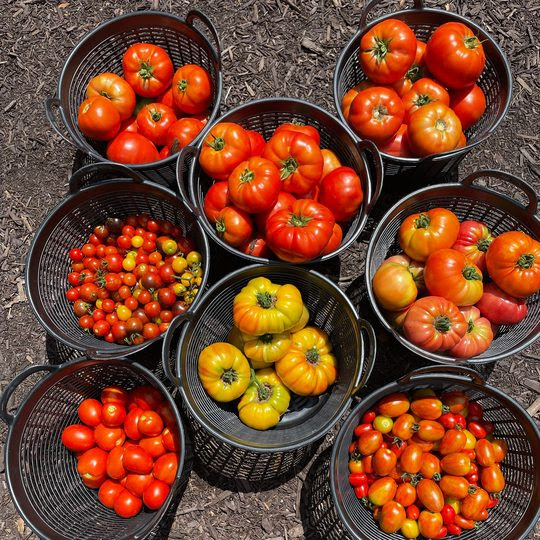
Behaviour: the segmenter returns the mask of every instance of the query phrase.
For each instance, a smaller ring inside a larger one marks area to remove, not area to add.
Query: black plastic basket
[[[86,88],[91,78],[102,72],[111,72],[122,75],[122,57],[127,48],[137,42],[150,42],[160,46],[168,52],[175,68],[190,63],[199,64],[209,72],[213,85],[213,100],[209,125],[219,112],[222,90],[221,51],[217,32],[211,21],[201,11],[191,10],[184,19],[170,13],[155,11],[144,11],[129,13],[105,22],[86,35],[72,51],[65,63],[58,82],[57,97],[46,100],[45,107],[48,120],[55,131],[65,140],[98,162],[109,162],[105,156],[105,145],[93,143],[86,139],[79,129],[77,122],[78,109],[85,96]],[[177,155],[155,162],[129,166],[147,179],[166,185],[175,186],[175,168]],[[195,26],[196,20],[201,23],[214,42],[213,47],[207,39]],[[196,140],[203,137],[206,127]]]
[[[503,392],[485,383],[477,372],[469,368],[458,366],[432,366],[417,370],[367,396],[353,411],[341,427],[333,447],[330,470],[331,488],[335,506],[345,528],[355,540],[364,540],[401,538],[399,534],[388,534],[380,530],[371,513],[357,498],[348,480],[348,448],[351,441],[354,428],[365,411],[372,408],[379,399],[393,392],[406,392],[425,387],[438,391],[464,391],[472,399],[479,402],[483,409],[485,418],[495,423],[495,435],[507,441],[509,451],[501,467],[507,481],[500,504],[490,511],[490,517],[486,522],[482,522],[477,530],[463,531],[459,538],[465,540],[520,540],[526,538],[540,517],[540,431],[531,417],[518,403]]]
[[[489,34],[473,21],[457,14],[439,9],[424,8],[424,0],[414,0],[414,8],[391,13],[378,18],[367,24],[368,13],[382,0],[371,0],[364,9],[359,24],[360,29],[351,39],[343,50],[337,62],[333,79],[335,105],[340,119],[346,122],[341,109],[341,101],[346,92],[367,78],[362,70],[358,51],[362,36],[377,23],[390,18],[402,20],[412,28],[419,40],[427,41],[435,29],[442,24],[449,22],[460,22],[469,26],[482,43],[486,58],[485,68],[478,82],[486,97],[486,111],[480,120],[465,132],[467,139],[467,144],[464,148],[422,158],[410,158],[398,157],[382,153],[386,176],[407,175],[425,183],[435,178],[442,180],[444,176],[452,172],[471,149],[485,141],[496,129],[504,118],[511,102],[512,88],[512,77],[509,63],[504,53]]]
[[[482,222],[496,235],[512,230],[521,230],[538,240],[540,236],[540,220],[537,215],[537,198],[535,192],[528,184],[516,177],[502,171],[482,170],[471,174],[460,183],[452,183],[426,187],[411,194],[394,205],[382,218],[371,237],[367,253],[365,278],[371,306],[382,324],[399,341],[416,354],[432,361],[444,363],[466,362],[448,355],[428,352],[412,344],[386,320],[384,312],[379,306],[373,291],[372,281],[376,271],[386,258],[401,252],[398,237],[399,228],[404,219],[411,214],[439,207],[448,208],[456,214],[459,220],[476,220]],[[481,363],[492,362],[515,354],[539,338],[540,334],[540,292],[527,299],[528,315],[523,321],[515,325],[501,325],[490,347],[483,353],[465,361],[471,363]],[[474,186],[473,183],[479,178],[495,178],[509,183],[526,194],[529,203],[526,207],[514,200],[489,188]]]
[[[369,141],[357,141],[349,128],[345,126],[322,108],[301,100],[289,98],[271,98],[251,101],[229,111],[215,122],[235,122],[247,129],[258,131],[267,141],[281,123],[295,121],[317,127],[321,137],[321,147],[330,149],[337,155],[343,165],[351,167],[360,175],[364,197],[364,201],[354,220],[343,229],[343,241],[335,251],[322,257],[309,261],[310,264],[330,259],[347,249],[359,236],[366,222],[369,213],[381,193],[383,180],[383,169],[381,157],[375,145]],[[246,254],[223,241],[218,235],[214,225],[210,223],[203,211],[204,196],[214,181],[202,171],[197,158],[202,145],[202,140],[197,147],[189,146],[182,150],[178,159],[177,176],[180,192],[186,203],[189,199],[184,186],[184,177],[188,168],[185,160],[192,158],[189,170],[189,197],[193,211],[198,217],[207,234],[219,245],[234,255],[256,263],[264,263],[275,262],[268,259]]]
[[[69,287],[67,276],[70,271],[69,249],[83,245],[94,226],[104,222],[107,217],[124,217],[129,214],[146,213],[157,219],[169,220],[182,229],[184,233],[192,237],[203,258],[203,279],[199,290],[204,291],[210,267],[209,245],[205,233],[186,207],[171,190],[148,181],[144,181],[137,173],[119,164],[97,163],[79,169],[70,179],[70,195],[55,207],[37,230],[31,245],[26,263],[25,276],[27,296],[37,318],[48,333],[61,342],[92,357],[110,357],[130,355],[143,349],[163,336],[146,341],[139,345],[124,345],[107,342],[83,331],[79,326],[77,317],[73,313],[72,304],[67,300],[65,292]],[[81,189],[81,184],[90,181],[94,172],[102,175],[106,173],[120,176]],[[196,295],[193,305],[198,303],[201,295]]]
[[[172,322],[163,344],[163,362],[165,373],[179,387],[194,435],[193,440],[196,456],[206,468],[227,477],[254,482],[268,481],[287,474],[312,453],[326,433],[334,426],[349,407],[353,395],[363,387],[370,375],[376,354],[375,334],[370,324],[357,315],[350,301],[330,280],[315,272],[298,267],[279,265],[254,265],[229,274],[211,288],[193,312],[181,316]],[[298,287],[311,316],[310,323],[322,328],[329,334],[338,362],[338,380],[324,395],[305,398],[293,397],[289,409],[275,428],[265,431],[258,431],[245,426],[238,418],[235,404],[220,404],[212,400],[203,389],[197,373],[198,354],[209,344],[226,340],[233,323],[232,308],[234,297],[249,280],[262,275],[276,283],[290,283]],[[365,344],[364,331],[367,335],[369,345]],[[182,324],[180,336],[176,333]]]
[[[146,537],[160,521],[177,492],[183,488],[187,479],[185,468],[186,443],[182,421],[175,402],[165,387],[153,373],[139,364],[122,359],[108,361],[80,358],[61,366],[43,365],[31,366],[14,378],[8,385],[0,398],[0,416],[9,427],[4,457],[7,483],[16,508],[30,528],[41,538],[55,540],[141,539]],[[142,510],[135,518],[123,519],[98,501],[97,490],[89,490],[82,482],[77,472],[77,458],[60,442],[63,428],[78,422],[77,407],[84,398],[99,398],[101,389],[109,385],[119,385],[127,389],[148,384],[159,390],[173,411],[178,429],[180,444],[178,472],[167,501],[158,511]],[[26,396],[18,407],[15,415],[10,414],[7,407],[10,396],[27,377],[38,371],[50,371]]]

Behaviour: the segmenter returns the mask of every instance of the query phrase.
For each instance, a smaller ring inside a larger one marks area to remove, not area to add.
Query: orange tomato
[[[393,393],[386,396],[379,401],[377,408],[381,415],[392,417],[397,417],[407,412],[409,409],[410,404],[407,395],[403,393]]]
[[[471,462],[469,456],[463,453],[458,452],[453,454],[446,455],[441,461],[441,467],[444,472],[451,475],[460,476],[464,476],[470,473],[471,466]]]
[[[436,537],[439,533],[443,525],[442,517],[440,513],[433,513],[425,510],[420,513],[418,521],[419,530],[422,535],[427,538],[431,539]]]
[[[397,461],[397,457],[395,453],[389,449],[379,448],[373,456],[373,467],[374,473],[380,476],[386,476],[393,470],[396,465]]]
[[[441,479],[441,474],[440,460],[433,454],[428,452],[423,454],[421,467],[419,472],[424,478],[431,479],[438,481]]]
[[[485,510],[490,499],[488,494],[483,488],[478,488],[472,493],[466,496],[461,503],[461,513],[464,518],[476,520],[478,515],[484,510]]]
[[[480,477],[480,481],[482,486],[487,492],[492,493],[497,493],[503,490],[505,486],[505,481],[503,473],[497,465],[491,465],[493,466],[486,467],[481,470]]]
[[[429,420],[422,420],[418,423],[419,429],[417,434],[420,439],[431,442],[439,441],[444,437],[445,431],[444,427],[439,423],[435,421]]]
[[[410,440],[414,433],[413,427],[415,423],[415,418],[411,415],[406,413],[399,416],[395,421],[392,427],[392,433],[397,437],[403,441]]]
[[[408,483],[403,483],[398,485],[394,499],[397,502],[406,507],[411,506],[415,502],[417,494],[416,493],[416,488],[412,484]]]
[[[387,533],[393,533],[400,529],[406,518],[404,507],[399,503],[395,501],[389,501],[382,506],[378,519],[380,528]]]
[[[376,480],[369,488],[368,493],[368,498],[371,503],[377,506],[382,506],[393,499],[397,490],[397,485],[394,479],[388,477],[384,477]]]
[[[479,465],[483,467],[489,467],[493,465],[496,461],[496,455],[491,442],[486,439],[479,439],[476,444],[475,449],[476,455],[476,459]]]
[[[451,429],[446,431],[439,447],[439,452],[443,455],[459,452],[464,449],[467,441],[466,435],[460,430],[455,429]]]
[[[469,489],[470,485],[467,479],[460,476],[444,475],[439,482],[439,486],[443,493],[447,497],[451,497],[457,499],[462,499],[466,497],[469,493]]]
[[[421,468],[422,463],[423,452],[419,445],[411,444],[404,450],[400,457],[400,465],[404,471],[411,474],[415,474],[419,472]]]
[[[371,430],[368,432],[362,433],[358,439],[358,448],[363,455],[367,455],[374,454],[380,447],[383,441],[383,438],[381,433],[375,430]]]
[[[416,490],[418,499],[426,509],[432,512],[440,512],[444,505],[444,496],[437,483],[430,479],[423,479],[416,485]]]

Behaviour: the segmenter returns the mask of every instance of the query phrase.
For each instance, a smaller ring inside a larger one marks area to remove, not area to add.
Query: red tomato
[[[461,430],[455,429],[449,429],[444,435],[442,439],[438,450],[441,455],[445,455],[462,451],[465,447],[467,441],[467,437]]]
[[[455,524],[461,528],[467,530],[474,529],[476,528],[476,524],[474,520],[464,518],[462,515],[458,514],[455,517]]]
[[[395,501],[389,501],[382,506],[379,517],[379,525],[382,531],[389,533],[393,533],[400,529],[406,518],[405,509],[401,504]]]
[[[173,76],[174,68],[171,60],[166,51],[159,46],[147,43],[138,43],[129,47],[124,54],[122,61],[122,67],[126,81],[128,82],[138,95],[144,97],[156,97],[162,94],[170,86]]]
[[[467,332],[457,345],[450,350],[450,354],[458,358],[469,358],[484,353],[490,346],[494,336],[490,321],[486,318],[480,317],[480,310],[473,306],[460,309],[468,324]]]
[[[204,124],[199,119],[186,117],[187,118],[180,118],[173,123],[168,130],[165,143],[172,155],[191,143],[204,128]]]
[[[124,422],[124,429],[127,436],[128,437],[133,440],[139,440],[142,436],[138,428],[138,422],[140,417],[144,411],[140,407],[136,407],[129,411]]]
[[[323,156],[323,166],[322,179],[328,174],[334,170],[342,166],[341,162],[335,153],[328,149],[320,149]]]
[[[148,139],[138,133],[133,133],[124,131],[116,136],[107,147],[107,158],[113,161],[126,164],[138,164],[151,162],[159,160],[159,153],[153,143]]]
[[[419,472],[422,466],[422,462],[423,452],[421,447],[415,444],[411,444],[405,449],[401,455],[400,460],[400,465],[404,472],[412,474],[415,474]]]
[[[95,426],[94,435],[97,446],[106,451],[110,451],[116,446],[121,446],[125,440],[125,434],[122,428],[111,428],[107,427],[102,424]]]
[[[380,476],[385,476],[389,474],[393,470],[396,465],[397,461],[397,457],[394,452],[389,449],[379,448],[373,456],[373,467],[374,473]]]
[[[427,78],[421,78],[412,85],[411,90],[402,96],[402,99],[405,111],[405,123],[408,123],[411,115],[416,111],[423,106],[433,102],[439,102],[448,106],[450,102],[450,97],[446,89],[434,80]]]
[[[484,284],[483,295],[476,305],[484,317],[494,324],[516,324],[520,322],[527,316],[528,310],[527,305],[525,300],[512,297],[503,291],[493,283]]]
[[[280,210],[290,210],[296,199],[292,194],[282,191],[278,195],[277,201],[273,207],[273,208],[267,211],[256,215],[255,218],[257,228],[260,234],[264,236],[266,235],[266,224],[269,217],[274,214]]]
[[[65,428],[62,433],[61,439],[63,444],[70,450],[76,452],[86,451],[94,447],[96,443],[93,430],[86,426],[78,424],[74,424]]]
[[[324,161],[320,148],[314,139],[302,133],[284,130],[276,132],[268,142],[263,153],[263,157],[270,160],[279,168],[283,190],[292,193],[302,196],[310,192],[321,180]]]
[[[125,446],[117,446],[110,451],[108,455],[106,466],[106,471],[109,477],[118,480],[122,479],[126,476],[127,472],[123,465],[123,457]]]
[[[176,429],[172,428],[171,429],[167,427],[163,430],[162,437],[163,443],[166,449],[169,451],[178,453],[180,450],[180,446],[179,437],[178,433]]]
[[[83,423],[89,426],[94,427],[98,425],[101,421],[101,417],[102,405],[98,400],[94,399],[86,399],[81,402],[78,408],[78,413],[79,417]]]
[[[403,483],[398,485],[394,499],[396,502],[400,503],[403,507],[408,507],[414,503],[416,499],[416,488],[409,483]]]
[[[348,478],[349,480],[350,485],[354,487],[357,487],[363,484],[367,484],[367,475],[364,473],[351,473]]]
[[[322,251],[332,236],[335,221],[332,213],[324,206],[310,199],[296,200],[290,210],[280,210],[269,217],[266,225],[268,245],[279,258],[286,261],[296,263],[310,260],[320,255]]]
[[[443,84],[449,88],[464,88],[472,85],[479,77],[483,70],[485,63],[485,55],[481,42],[467,26],[458,22],[451,22],[440,25],[433,33],[427,44],[425,59],[426,64],[430,72]]]
[[[464,392],[460,391],[451,391],[447,392],[443,392],[440,398],[443,404],[449,408],[451,413],[461,413],[468,406],[469,402],[469,398]],[[456,415],[456,422],[461,421],[461,415]],[[461,427],[465,427],[463,423]]]
[[[117,403],[107,403],[103,406],[101,416],[101,420],[104,425],[108,427],[117,427],[123,425],[124,421],[126,417],[126,412],[125,408],[121,405]]]
[[[126,477],[124,487],[137,497],[142,498],[144,491],[153,480],[152,474],[128,474]]]
[[[209,189],[204,198],[204,211],[206,216],[210,222],[215,223],[220,211],[231,203],[228,192],[228,181],[221,181],[213,184]]]
[[[265,140],[261,134],[255,131],[251,130],[245,130],[249,137],[250,141],[250,147],[251,151],[250,155],[251,157],[258,156],[262,156],[266,144]]]
[[[326,175],[320,183],[319,202],[330,210],[334,215],[336,221],[343,222],[352,220],[355,216],[363,200],[363,194],[361,182],[359,177],[353,169],[348,167],[339,167]]]
[[[465,221],[461,223],[458,236],[452,248],[466,255],[469,260],[479,267],[482,272],[486,272],[485,257],[485,253],[494,238],[487,227],[481,223],[474,221]]]
[[[260,257],[268,257],[269,253],[268,247],[265,238],[252,238],[246,242],[239,248],[242,252],[253,256]]]
[[[401,97],[410,90],[415,82],[424,76],[426,76],[426,71],[424,63],[424,58],[426,47],[426,43],[417,39],[416,44],[416,51],[413,63],[409,68],[403,77],[396,82],[392,84],[392,87],[398,94]]]
[[[160,391],[149,385],[143,385],[135,388],[129,392],[128,403],[128,407],[131,409],[138,407],[144,410],[154,410],[158,405],[164,401],[164,399]]]
[[[362,455],[367,455],[374,454],[381,446],[383,442],[383,438],[381,433],[375,430],[371,430],[364,433],[360,434],[358,441],[358,449]]]
[[[427,442],[431,442],[440,441],[443,437],[445,433],[444,427],[438,422],[430,420],[420,420],[418,423],[419,428],[417,434],[418,438],[422,440]]]
[[[420,511],[417,505],[412,504],[414,505],[409,506],[406,511],[407,518],[411,520],[415,520],[419,519]]]
[[[320,255],[323,256],[332,253],[337,250],[337,248],[341,245],[343,237],[343,232],[341,226],[337,223],[335,223],[333,228],[332,235],[330,239]]]
[[[187,114],[196,114],[203,113],[210,105],[212,101],[212,82],[208,73],[203,67],[193,64],[185,64],[175,72],[172,82],[172,90],[174,103],[177,108]]]
[[[156,510],[161,507],[167,498],[170,491],[170,487],[166,483],[159,480],[153,480],[147,487],[144,491],[143,496],[143,502],[148,508],[152,510]]]
[[[228,193],[232,203],[242,210],[249,213],[259,213],[267,211],[273,208],[277,201],[281,188],[281,182],[279,170],[273,162],[267,159],[260,157],[252,157],[248,160],[240,163],[231,173],[228,179]]]
[[[352,102],[359,92],[366,89],[377,85],[369,80],[365,80],[360,83],[346,92],[342,99],[341,106],[341,110],[346,121],[348,121],[350,113],[350,109]]]
[[[172,486],[174,482],[178,469],[178,459],[177,454],[173,452],[170,452],[163,455],[156,460],[154,464],[152,473],[155,478],[164,482],[170,486]]]
[[[394,422],[392,429],[392,434],[403,441],[407,441],[413,436],[415,420],[413,416],[409,414],[404,413],[399,416]]]
[[[308,125],[292,122],[294,123],[284,123],[278,126],[274,131],[273,135],[282,131],[290,131],[298,133],[301,133],[310,137],[320,146],[320,135],[318,131],[315,127]]]
[[[125,488],[117,497],[114,503],[114,508],[115,512],[121,517],[126,518],[130,518],[135,516],[139,513],[142,508],[142,500],[134,495]]]
[[[443,525],[442,515],[438,512],[434,513],[424,510],[420,514],[418,520],[418,524],[419,530],[422,535],[427,538],[436,538],[439,534]]]
[[[108,386],[102,390],[100,397],[103,404],[113,403],[121,405],[125,407],[128,401],[128,393],[125,389],[118,386]]]
[[[140,109],[137,116],[138,133],[144,136],[156,145],[160,146],[166,144],[169,129],[176,123],[176,116],[172,108],[160,103],[152,103]]]
[[[106,467],[108,453],[99,448],[92,448],[80,456],[77,463],[77,470],[86,486],[92,489],[96,489],[100,487],[107,478]]]
[[[359,136],[373,141],[378,144],[382,144],[386,142],[394,136],[400,127],[404,120],[405,110],[401,99],[395,91],[390,88],[382,87],[372,87],[358,93],[351,105],[348,121],[352,127]]]
[[[176,420],[173,409],[170,404],[166,401],[162,401],[161,403],[153,408],[155,412],[159,414],[165,425],[165,426],[169,426],[174,427],[176,424]]]
[[[112,509],[117,498],[122,491],[124,491],[124,487],[120,483],[113,480],[107,479],[100,487],[98,493],[98,498],[101,503],[108,508]]]
[[[120,129],[120,114],[111,101],[99,95],[85,99],[81,104],[78,113],[78,125],[82,133],[87,137],[94,140],[105,141],[112,139],[117,134]]]
[[[486,108],[486,101],[484,93],[478,85],[474,84],[473,85],[457,90],[452,91],[450,95],[450,106],[454,111],[460,120],[462,125],[463,130],[468,129],[479,120],[484,113]]]
[[[375,480],[370,486],[368,492],[368,498],[371,503],[377,506],[381,506],[393,499],[397,490],[397,485],[394,479],[387,477],[386,477]]]
[[[508,452],[508,447],[506,441],[499,439],[495,439],[492,441],[493,453],[494,451],[495,462],[498,463],[502,461],[506,456]]]
[[[441,467],[445,473],[455,476],[463,476],[467,475],[470,471],[471,467],[471,462],[469,456],[461,452],[457,452],[459,453],[450,454],[443,457],[441,461]]]
[[[487,492],[483,488],[478,488],[473,492],[466,496],[461,502],[461,513],[464,518],[477,520],[480,513],[485,510],[490,500]]]
[[[147,474],[151,472],[153,465],[153,459],[144,449],[137,445],[136,445],[125,448],[123,458],[123,465],[127,471],[137,474]]]
[[[219,212],[216,222],[216,229],[219,236],[228,244],[234,247],[238,247],[250,239],[253,233],[253,225],[250,216],[242,210],[233,206],[227,206]]]
[[[483,467],[490,467],[495,464],[496,460],[496,455],[493,447],[490,441],[486,439],[479,439],[476,444],[475,448],[476,456],[477,463]],[[470,431],[470,424],[469,429]]]
[[[144,437],[140,439],[139,444],[154,460],[166,453],[166,449],[163,444],[161,433],[160,435],[152,437]]]
[[[369,79],[378,84],[391,84],[402,78],[414,62],[417,46],[417,42],[415,34],[407,24],[397,19],[387,19],[372,27],[369,31],[364,34],[360,43],[360,60],[362,69]]]
[[[444,496],[437,483],[430,479],[422,479],[416,486],[417,497],[421,504],[428,510],[432,512],[441,512],[444,506]]]
[[[380,152],[399,157],[411,157],[411,151],[408,143],[407,132],[408,128],[406,124],[402,124],[394,135],[388,140],[378,145]]]
[[[410,406],[409,400],[406,394],[402,393],[393,393],[386,396],[379,401],[377,405],[377,409],[380,414],[384,416],[395,417],[400,416],[408,411]]]
[[[446,497],[450,497],[461,500],[469,494],[469,489],[470,485],[467,479],[460,476],[456,476],[445,474],[441,479],[439,483],[441,490]]]
[[[135,107],[136,97],[132,87],[121,77],[113,73],[106,72],[96,76],[91,79],[86,90],[86,98],[100,95],[111,101],[113,105],[117,110],[120,116],[121,122],[130,118]]]

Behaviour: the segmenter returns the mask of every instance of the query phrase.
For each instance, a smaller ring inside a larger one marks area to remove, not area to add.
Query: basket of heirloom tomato
[[[386,175],[408,174],[426,180],[451,172],[472,148],[486,140],[502,121],[510,104],[512,83],[510,68],[506,57],[490,35],[474,22],[459,15],[438,9],[425,9],[423,0],[415,0],[414,8],[383,16],[367,24],[367,16],[378,1],[369,2],[362,14],[359,31],[349,42],[338,60],[334,76],[334,99],[340,118],[350,126],[360,138],[374,141],[382,153]]]
[[[380,156],[374,144],[369,141],[356,141],[353,134],[335,118],[321,108],[303,101],[287,98],[273,98],[250,102],[229,111],[214,124],[197,147],[184,148],[178,160],[178,174],[179,188],[185,199],[190,198],[194,211],[200,215],[202,226],[214,241],[233,254],[254,262],[268,262],[271,258],[294,263],[316,262],[336,256],[354,242],[364,227],[369,213],[381,192],[383,170]],[[189,196],[184,187],[185,160],[194,155],[189,172]]]
[[[422,189],[399,201],[381,220],[370,241],[366,263],[366,280],[370,302],[381,323],[404,345],[420,356],[438,362],[490,362],[515,354],[537,339],[540,331],[540,221],[537,215],[537,198],[533,189],[523,181],[508,173],[486,170],[471,174],[460,183],[442,184]],[[528,199],[527,207],[492,189],[472,185],[478,178],[494,178],[511,185],[510,189],[523,191]]]
[[[219,40],[214,26],[206,16],[197,10],[191,10],[185,20],[172,14],[154,11],[131,13],[107,21],[88,34],[74,49],[64,65],[58,84],[57,97],[46,100],[46,110],[49,121],[57,133],[95,161],[108,161],[127,164],[149,179],[164,184],[174,184],[176,153],[184,146],[197,139],[210,121],[217,115],[221,97],[222,84]],[[214,41],[214,47],[194,25],[198,20]]]
[[[352,538],[359,540],[402,538],[444,538],[520,540],[526,539],[540,517],[540,486],[537,473],[540,459],[540,432],[534,421],[521,405],[498,389],[487,384],[475,370],[459,366],[420,368],[367,396],[352,412],[340,429],[333,447],[330,468],[330,482],[334,503],[344,526]]]
[[[136,172],[122,165],[109,163],[96,163],[79,169],[70,179],[71,195],[54,208],[36,232],[29,253],[26,266],[26,283],[28,299],[39,321],[51,336],[72,348],[85,352],[90,356],[124,356],[143,349],[164,333],[175,316],[185,312],[198,301],[198,293],[204,289],[209,271],[209,247],[206,235],[189,210],[171,190],[140,178]],[[96,173],[110,178],[81,188],[81,184]]]
[[[120,539],[145,538],[162,519],[173,498],[180,495],[188,480],[185,467],[186,443],[182,421],[175,403],[166,388],[151,371],[138,364],[121,359],[106,361],[79,357],[61,366],[37,365],[29,367],[8,384],[0,399],[0,417],[8,424],[8,435],[5,449],[5,465],[9,489],[15,505],[27,524],[40,538],[59,540],[89,540],[99,538],[115,538]],[[28,392],[14,415],[8,412],[8,402],[13,393],[26,378],[39,371],[50,372]]]

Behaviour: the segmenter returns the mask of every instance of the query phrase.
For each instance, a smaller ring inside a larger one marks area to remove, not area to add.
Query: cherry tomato
[[[442,455],[446,455],[464,450],[467,440],[466,436],[461,430],[453,429],[449,429],[444,435],[442,439],[438,450]]]
[[[472,519],[477,520],[480,513],[485,510],[490,500],[487,492],[483,488],[478,488],[472,493],[471,493],[464,498],[461,503],[461,515],[467,519]]]
[[[421,467],[419,472],[424,478],[431,479],[437,481],[441,481],[441,474],[440,462],[439,458],[432,454],[428,452],[423,454]]]
[[[460,476],[447,475],[443,475],[439,483],[439,486],[441,490],[446,497],[450,497],[461,500],[468,495],[470,486],[468,480]]]
[[[417,425],[418,429],[417,436],[422,440],[429,442],[433,442],[441,440],[444,436],[445,432],[444,428],[439,422],[430,420],[420,420]]]
[[[407,447],[400,457],[400,464],[403,471],[411,474],[415,474],[419,472],[421,468],[422,464],[423,452],[419,445],[412,444]]]
[[[503,473],[497,465],[493,465],[483,468],[480,474],[480,481],[483,489],[490,493],[499,493],[504,489],[505,485],[505,481]]]
[[[404,537],[409,539],[413,539],[417,538],[420,534],[418,524],[416,519],[411,519],[407,517],[404,521],[402,525],[400,530]]]
[[[508,447],[506,441],[499,439],[495,439],[491,441],[493,449],[496,464],[500,462],[505,458],[508,451]]]
[[[483,426],[478,422],[473,421],[469,421],[467,425],[467,429],[478,439],[484,439],[487,435],[487,433]]]
[[[389,433],[392,429],[393,425],[393,421],[389,416],[378,415],[373,421],[373,428],[378,431],[384,434]]]
[[[368,423],[372,423],[375,418],[377,415],[376,411],[372,410],[367,410],[363,415],[361,419],[361,423],[363,424]]]
[[[414,504],[413,504],[407,508],[406,515],[408,519],[413,520],[417,520],[420,514],[420,511],[418,507]]]
[[[377,406],[378,412],[382,415],[394,418],[406,413],[409,409],[410,404],[406,394],[402,393],[393,393],[381,399]]]
[[[370,485],[368,492],[368,498],[371,503],[377,506],[381,506],[393,499],[397,490],[397,485],[394,479],[389,477],[385,477],[377,480]]]
[[[383,441],[382,433],[374,430],[369,431],[361,434],[358,440],[358,447],[360,451],[363,455],[368,455],[373,454],[380,448]]]
[[[81,402],[78,408],[78,413],[79,417],[83,423],[87,425],[92,427],[96,427],[101,421],[101,417],[102,405],[98,400],[92,399],[86,399]]]
[[[411,403],[411,412],[422,419],[429,420],[437,420],[444,412],[448,412],[448,408],[438,399],[430,397],[426,397],[422,398],[416,399]]]
[[[355,427],[354,432],[354,437],[358,437],[363,433],[369,432],[373,430],[373,427],[371,423],[365,423],[359,425]]]
[[[454,509],[451,505],[445,503],[441,511],[441,515],[443,520],[444,525],[448,526],[449,525],[454,523],[456,513]]]
[[[143,494],[143,501],[146,506],[151,510],[155,510],[161,507],[167,498],[169,494],[170,490],[169,486],[165,482],[158,480],[153,480],[148,486],[145,490]]]
[[[368,494],[369,487],[367,483],[367,482],[353,488],[356,496],[360,499],[364,499]]]
[[[455,524],[456,523],[450,523],[452,524],[447,524],[447,530],[449,534],[458,536],[459,535],[462,533],[462,528]]]

